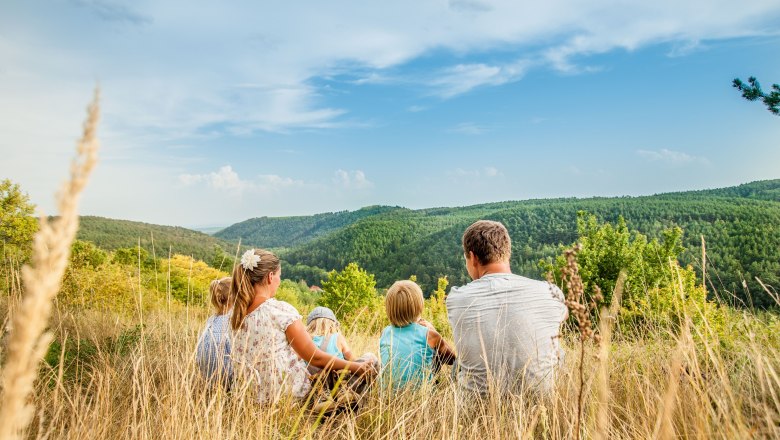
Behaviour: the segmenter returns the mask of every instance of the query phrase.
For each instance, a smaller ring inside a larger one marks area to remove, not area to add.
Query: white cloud
[[[449,173],[450,176],[459,179],[489,179],[502,177],[505,175],[495,167],[489,166],[477,169],[469,169],[457,168]]]
[[[635,152],[640,157],[646,160],[656,162],[660,162],[672,165],[683,165],[693,163],[706,164],[710,163],[708,159],[704,157],[693,156],[686,153],[667,149],[653,150],[644,150],[640,149]]]
[[[368,189],[373,187],[373,183],[367,179],[365,173],[361,170],[353,170],[347,171],[339,168],[334,174],[333,181],[336,185],[346,189]]]
[[[266,192],[279,190],[291,187],[299,187],[304,185],[303,181],[272,174],[259,175],[253,180],[240,178],[237,172],[229,164],[221,167],[217,171],[204,174],[179,174],[179,182],[185,186],[190,186],[205,182],[207,186],[213,189],[223,191],[233,191],[239,193],[248,190]]]
[[[443,98],[450,98],[468,92],[477,87],[489,85],[495,86],[520,79],[530,65],[529,61],[521,60],[514,63],[502,66],[482,64],[460,64],[446,69],[438,74],[430,83],[436,94]]]
[[[470,122],[465,122],[459,124],[453,128],[449,130],[451,132],[470,135],[477,135],[485,133],[487,130],[487,128],[483,126]]]

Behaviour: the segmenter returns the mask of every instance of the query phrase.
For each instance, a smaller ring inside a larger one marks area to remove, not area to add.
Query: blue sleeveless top
[[[382,386],[392,385],[394,387],[402,387],[408,384],[417,385],[433,379],[432,364],[434,350],[427,343],[428,327],[413,323],[403,327],[388,326],[384,329],[380,338],[380,352],[382,367]]]
[[[338,333],[329,335],[329,339],[327,347],[323,351],[340,359],[344,359],[343,353],[339,350],[338,345]],[[324,340],[325,336],[312,336],[312,339],[316,347],[321,349],[321,346]]]

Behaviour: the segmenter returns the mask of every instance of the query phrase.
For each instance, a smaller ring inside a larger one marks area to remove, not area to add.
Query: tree
[[[367,272],[355,263],[350,263],[340,272],[334,271],[328,272],[328,279],[324,281],[322,287],[324,291],[320,299],[321,305],[331,308],[339,315],[348,316],[358,309],[363,307],[370,306],[376,295],[374,275]]]
[[[742,82],[739,78],[735,78],[732,83],[733,86],[742,92],[742,97],[750,101],[755,101],[760,99],[766,105],[768,110],[775,115],[780,115],[780,87],[777,83],[772,85],[772,91],[768,94],[762,91],[760,84],[755,77],[749,77],[748,81],[749,85]]]
[[[33,216],[35,206],[30,203],[28,194],[22,192],[18,184],[14,184],[10,179],[0,180],[0,241],[7,249],[27,255],[33,236],[38,228],[37,219]]]

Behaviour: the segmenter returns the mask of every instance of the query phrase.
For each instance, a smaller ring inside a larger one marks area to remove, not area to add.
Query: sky
[[[18,182],[42,214],[55,214],[54,194],[65,178],[94,87],[101,87],[100,161],[81,201],[81,214],[191,227],[226,226],[252,217],[302,215],[380,205],[422,208],[538,198],[636,195],[730,186],[757,180],[780,178],[780,120],[758,103],[746,102],[730,84],[735,77],[756,76],[766,89],[780,80],[780,2],[759,0],[610,1],[550,0],[544,2],[461,0],[371,2],[343,1],[257,2],[70,0],[23,2],[0,0],[0,178]]]

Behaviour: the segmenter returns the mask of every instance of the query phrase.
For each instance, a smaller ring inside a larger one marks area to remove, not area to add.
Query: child
[[[210,383],[220,383],[228,389],[232,383],[232,367],[230,359],[230,353],[231,349],[229,327],[229,311],[233,305],[229,295],[230,291],[231,277],[211,281],[210,288],[211,303],[215,314],[209,317],[198,341],[196,352],[196,362],[201,372]]]
[[[383,330],[380,340],[380,351],[382,367],[383,384],[398,388],[411,384],[417,386],[426,381],[432,380],[441,362],[450,365],[454,363],[456,356],[451,346],[447,343],[430,323],[421,319],[424,306],[422,291],[416,283],[403,279],[393,284],[387,292],[385,301],[386,311],[391,324]]]
[[[274,299],[281,282],[281,268],[280,259],[270,252],[258,249],[252,249],[243,254],[240,262],[234,267],[231,291],[235,296],[233,311],[229,321],[234,332],[232,359],[236,375],[253,382],[259,403],[274,403],[286,396],[304,400],[311,390],[311,381],[307,369],[307,363],[319,368],[331,370],[348,370],[354,374],[368,378],[373,374],[374,368],[373,364],[345,361],[318,349],[307,332],[296,309],[288,303]]]
[[[336,357],[350,361],[355,360],[352,351],[345,338],[340,332],[340,325],[333,311],[329,308],[320,306],[315,308],[307,317],[307,331],[312,337],[314,344],[321,350]]]
[[[326,307],[318,306],[307,316],[307,330],[316,346],[321,350],[340,359],[365,363],[378,364],[376,357],[372,353],[367,353],[356,359],[346,339],[340,332],[340,325],[333,311]],[[324,375],[320,374],[322,370],[310,364],[308,370],[320,383],[323,388],[319,390],[324,396],[313,408],[315,412],[327,412],[351,405],[357,401],[367,390],[368,383],[360,378],[353,376],[341,379],[338,372],[326,372]],[[339,382],[338,390],[333,390]]]

